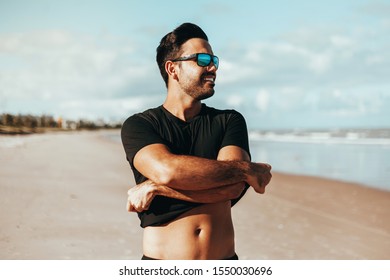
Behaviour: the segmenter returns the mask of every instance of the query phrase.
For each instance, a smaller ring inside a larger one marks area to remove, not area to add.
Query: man
[[[206,36],[202,29],[192,23],[184,23],[163,37],[157,49],[157,62],[167,87],[167,96],[163,105],[132,116],[125,121],[122,128],[122,142],[136,181],[137,185],[129,190],[127,210],[138,212],[143,231],[143,259],[238,259],[234,245],[234,232],[230,208],[242,197],[250,184],[258,193],[263,193],[271,178],[270,165],[250,162],[250,156],[246,124],[242,115],[233,110],[218,110],[207,106],[201,101],[213,95],[219,60],[214,54]]]

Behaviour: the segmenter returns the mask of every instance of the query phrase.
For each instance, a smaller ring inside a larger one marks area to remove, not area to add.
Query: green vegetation
[[[112,123],[108,124],[101,120],[97,121],[81,120],[73,121],[75,120],[64,120],[60,118],[56,119],[52,116],[44,115],[40,116],[26,115],[14,115],[5,113],[0,115],[0,134],[19,134],[42,133],[48,131],[59,131],[78,130],[87,129],[91,130],[98,129],[105,129],[120,128],[122,124],[118,123]]]

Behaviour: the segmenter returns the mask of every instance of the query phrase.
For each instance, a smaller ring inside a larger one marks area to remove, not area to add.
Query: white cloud
[[[261,69],[253,68],[253,64],[245,64],[245,61],[229,60],[228,58],[221,61],[221,66],[218,70],[217,79],[217,83],[221,85],[225,85],[238,84],[244,83],[249,79],[253,78],[257,75],[261,75]]]
[[[355,46],[353,40],[349,37],[343,35],[335,34],[330,36],[330,41],[332,45],[338,48],[346,48]]]
[[[226,98],[226,104],[231,107],[239,107],[243,104],[244,100],[242,96],[236,95],[231,95]]]
[[[388,28],[380,21],[370,27],[355,26],[348,28],[307,27],[273,39],[244,45],[240,48],[236,46],[231,53],[223,54],[231,61],[235,61],[238,48],[241,54],[239,63],[232,64],[228,71],[230,76],[241,77],[227,86],[222,87],[225,92],[238,88],[245,88],[247,93],[254,92],[253,96],[249,94],[242,105],[246,108],[258,109],[262,112],[268,112],[281,115],[285,113],[301,115],[306,114],[309,119],[318,115],[325,116],[331,116],[356,117],[357,127],[363,118],[370,118],[378,120],[382,115],[383,123],[390,117],[390,113],[383,104],[388,104],[390,98],[388,73],[390,73],[390,58]],[[328,122],[334,126],[334,119],[327,120],[324,116],[320,122]],[[342,125],[343,119],[338,121]],[[259,94],[258,89],[263,89]]]
[[[255,102],[256,108],[260,110],[261,112],[265,112],[268,110],[270,97],[268,90],[262,89],[257,93]]]
[[[160,87],[160,79],[154,79],[151,83],[149,77],[155,78],[155,74],[151,74],[151,67],[157,73],[157,66],[146,63],[139,63],[143,55],[142,50],[135,52],[135,45],[126,38],[111,38],[102,42],[98,37],[75,34],[58,30],[47,31],[19,34],[0,35],[0,60],[6,56],[7,65],[0,66],[0,81],[1,87],[0,94],[3,104],[1,109],[7,111],[18,111],[18,102],[21,109],[25,106],[21,104],[29,100],[39,101],[46,104],[47,110],[57,114],[67,114],[71,112],[76,116],[91,111],[91,115],[118,115],[117,110],[112,104],[120,103],[114,100],[126,95],[131,96],[149,93],[153,87]],[[139,104],[133,100],[133,104]],[[140,92],[143,88],[144,92]]]
[[[61,111],[65,113],[60,115],[65,118],[82,118],[93,119],[104,118],[102,112],[108,111],[111,112],[107,117],[121,120],[137,112],[145,110],[161,102],[160,96],[135,96],[137,97],[132,97],[116,99],[102,100],[95,99],[93,100],[81,100],[67,101],[60,104],[58,108]]]
[[[330,69],[332,65],[332,54],[330,53],[324,52],[326,53],[321,53],[311,54],[309,57],[308,67],[316,73],[322,73]]]

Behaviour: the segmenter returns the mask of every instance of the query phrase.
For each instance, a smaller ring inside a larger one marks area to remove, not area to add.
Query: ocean
[[[334,179],[347,182],[357,183],[379,189],[390,191],[390,129],[361,129],[357,130],[347,129],[345,130],[311,131],[292,130],[288,131],[249,131],[249,137],[251,154],[253,162],[266,162],[272,165],[273,171],[299,175],[306,175]],[[116,141],[120,141],[119,137],[115,137]]]
[[[252,157],[252,161],[266,162],[272,165],[274,171],[300,175],[308,175],[334,179],[362,184],[367,186],[390,191],[390,129],[373,129],[369,130],[344,130],[322,131],[294,131],[264,132],[254,131],[250,132],[250,145]]]

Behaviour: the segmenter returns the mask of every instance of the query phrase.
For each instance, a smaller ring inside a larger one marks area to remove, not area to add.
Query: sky
[[[124,121],[129,115],[163,104],[167,91],[155,61],[155,50],[161,38],[183,22],[195,22],[207,33],[214,52],[220,59],[214,96],[204,102],[208,105],[222,109],[234,109],[245,115],[249,129],[271,130],[283,129],[390,128],[390,0],[331,0],[323,1],[301,0],[294,1],[280,0],[227,1],[217,0],[177,1],[127,0],[88,1],[0,0],[0,113],[47,115],[69,119],[103,120],[109,122]]]

